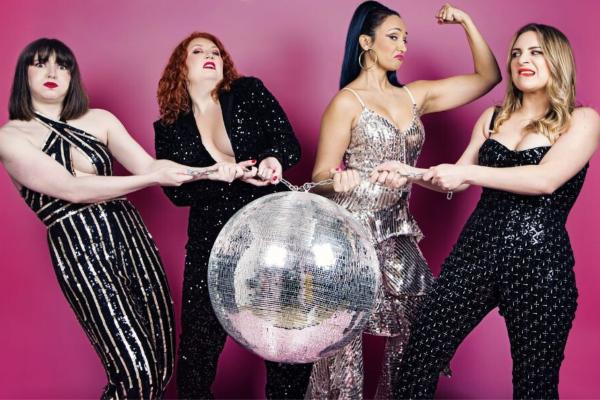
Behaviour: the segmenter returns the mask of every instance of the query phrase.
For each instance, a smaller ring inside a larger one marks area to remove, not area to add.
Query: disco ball
[[[291,363],[307,363],[334,354],[361,333],[375,306],[381,278],[377,256],[369,235],[348,211],[324,197],[309,193],[292,191],[272,194],[257,199],[240,210],[229,220],[220,233],[211,252],[208,270],[208,282],[211,301],[216,314],[224,329],[238,342],[263,358],[273,361]]]

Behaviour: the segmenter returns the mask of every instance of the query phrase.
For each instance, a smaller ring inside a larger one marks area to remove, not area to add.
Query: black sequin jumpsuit
[[[513,364],[513,398],[558,398],[559,371],[567,339],[575,314],[578,296],[573,269],[574,259],[565,224],[568,215],[582,187],[588,165],[552,194],[531,196],[484,188],[476,208],[468,220],[450,255],[444,262],[441,274],[423,307],[415,325],[403,363],[393,376],[394,398],[433,398],[440,372],[451,359],[460,343],[489,312],[496,307],[505,319],[510,341]],[[479,152],[479,165],[495,167],[508,167],[539,164],[550,147],[544,146],[518,151],[509,149],[494,139],[486,139]]]
[[[250,202],[262,196],[283,190],[283,185],[260,187],[237,181],[230,184],[216,181],[203,180],[173,188],[164,188],[166,194],[176,206],[191,206],[188,224],[188,238],[183,287],[182,326],[177,375],[178,392],[181,398],[212,398],[211,387],[215,377],[219,355],[223,349],[227,335],[216,318],[210,302],[207,284],[207,270],[210,251],[222,227],[235,212]],[[226,130],[237,161],[256,159],[258,165],[262,159],[272,156],[279,160],[284,170],[298,162],[300,157],[300,147],[288,119],[277,101],[259,79],[244,77],[233,82],[230,91],[222,91],[219,95]],[[203,145],[193,114],[189,111],[167,127],[160,120],[155,123],[155,141],[157,158],[165,158],[187,165],[199,167],[209,166],[215,163]],[[267,372],[266,394],[268,398],[302,398],[308,384],[312,364],[286,364],[266,362]]]

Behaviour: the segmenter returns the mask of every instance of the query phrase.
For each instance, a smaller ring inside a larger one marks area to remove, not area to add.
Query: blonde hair
[[[575,107],[575,97],[576,93],[575,82],[575,64],[571,46],[565,35],[556,28],[541,24],[532,23],[524,26],[513,37],[509,51],[507,66],[509,77],[511,73],[512,50],[520,35],[531,31],[536,33],[550,72],[550,77],[546,89],[550,104],[544,116],[539,119],[531,121],[525,128],[525,132],[535,132],[543,134],[553,143],[569,128],[572,114]],[[506,95],[495,120],[492,133],[497,133],[500,126],[517,110],[521,107],[523,94],[510,79],[508,82]]]

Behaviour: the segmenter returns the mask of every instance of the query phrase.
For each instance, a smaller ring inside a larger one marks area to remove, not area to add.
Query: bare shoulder
[[[115,127],[120,125],[119,120],[109,111],[102,109],[89,109],[84,115],[74,120],[70,120],[68,123],[75,127],[95,136],[104,143],[107,143],[108,132],[112,131]]]
[[[487,124],[492,121],[491,120],[493,115],[496,110],[497,106],[490,106],[483,111],[478,120],[478,122],[485,124],[484,127],[487,128]]]
[[[573,111],[572,116],[572,126],[585,125],[598,128],[600,125],[600,116],[596,110],[590,107],[578,107]]]
[[[33,145],[26,131],[23,121],[10,121],[1,127],[0,128],[0,159],[5,159],[7,155],[12,154],[19,148],[28,147],[32,147]]]
[[[109,111],[103,109],[96,108],[92,109],[89,109],[84,116],[77,120],[87,123],[92,123],[99,124],[104,126],[108,126],[118,121],[117,117]]]
[[[419,97],[423,97],[427,92],[431,86],[433,81],[427,80],[418,80],[405,84],[405,85],[411,92],[414,96]]]
[[[359,101],[355,94],[348,90],[340,90],[332,99],[327,108],[329,110],[342,113],[347,113],[351,116],[362,110],[362,106]]]
[[[600,116],[596,110],[590,107],[578,107],[573,111],[569,129],[564,135],[570,137],[575,135],[582,138],[587,137],[596,141],[600,140]]]

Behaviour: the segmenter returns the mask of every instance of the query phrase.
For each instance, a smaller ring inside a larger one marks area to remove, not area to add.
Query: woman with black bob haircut
[[[407,50],[407,25],[397,12],[375,1],[367,1],[358,6],[352,18],[348,31],[340,81],[340,89],[324,113],[316,161],[313,172],[313,181],[333,178],[334,183],[322,189],[322,193],[351,212],[370,232],[378,254],[383,280],[381,300],[366,328],[367,333],[387,337],[382,374],[375,397],[390,398],[390,371],[398,366],[418,308],[433,282],[433,277],[417,245],[422,235],[407,206],[410,193],[409,176],[418,183],[423,170],[414,168],[424,140],[424,130],[420,115],[451,109],[475,100],[493,88],[500,80],[500,74],[495,58],[468,14],[449,5],[443,6],[436,17],[440,24],[460,24],[465,30],[473,56],[474,73],[432,81],[416,81],[403,85],[398,82],[396,72],[404,62]],[[362,337],[359,336],[338,354],[315,364],[307,397],[314,398],[363,398]]]
[[[565,35],[555,27],[539,24],[527,24],[516,33],[510,44],[507,63],[507,91],[502,105],[485,110],[476,123],[469,144],[456,164],[443,164],[431,168],[423,178],[433,189],[446,192],[466,190],[471,184],[484,187],[480,200],[466,223],[417,319],[401,367],[394,371],[394,398],[429,399],[434,397],[440,371],[451,359],[460,344],[488,313],[497,307],[505,320],[513,363],[512,378],[514,399],[557,399],[560,369],[568,336],[575,316],[578,295],[573,268],[575,261],[565,223],[583,185],[590,160],[597,149],[600,138],[600,116],[593,108],[576,106],[575,65],[571,45]]]
[[[9,109],[10,121],[0,128],[0,159],[26,203],[37,215],[47,228],[47,238],[56,275],[63,292],[104,365],[108,381],[101,398],[160,398],[173,372],[174,356],[174,328],[172,302],[157,248],[135,208],[123,196],[131,192],[153,185],[177,186],[194,179],[219,179],[216,166],[209,170],[193,169],[165,160],[155,160],[130,136],[116,117],[104,110],[88,108],[88,99],[82,85],[78,64],[72,51],[59,40],[42,38],[30,43],[19,56],[13,83]],[[134,176],[112,177],[112,155]]]

